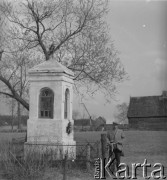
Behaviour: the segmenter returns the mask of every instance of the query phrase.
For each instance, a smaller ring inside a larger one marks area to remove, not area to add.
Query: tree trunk
[[[18,101],[18,113],[17,111],[18,115],[18,130],[20,130],[21,117],[21,113],[20,104]]]
[[[14,100],[12,98],[12,120],[11,125],[12,131],[13,133],[13,128],[14,116]]]

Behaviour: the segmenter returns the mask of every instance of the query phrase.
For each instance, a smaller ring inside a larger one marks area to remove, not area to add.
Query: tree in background
[[[1,61],[0,68],[4,70],[0,74],[0,81],[3,82],[4,86],[0,93],[15,99],[28,110],[29,106],[23,95],[22,88],[27,82],[23,83],[23,78],[24,68],[29,68],[41,61],[48,60],[53,58],[69,68],[75,73],[75,85],[77,92],[81,93],[84,89],[85,94],[91,95],[91,96],[99,90],[105,95],[106,99],[113,98],[116,91],[116,85],[124,80],[126,76],[126,73],[117,55],[119,53],[115,50],[114,45],[109,36],[107,26],[105,19],[107,12],[108,1],[106,0],[54,0],[43,1],[27,0],[23,0],[25,1],[8,3],[5,2],[0,5],[0,10],[4,19],[5,31],[3,31],[3,42],[0,38],[1,50]],[[12,78],[14,73],[20,77],[18,83],[13,83]],[[15,68],[11,70],[9,66],[11,61]],[[20,62],[21,60],[21,64],[17,65],[18,58]],[[20,58],[18,57],[27,57],[25,58]],[[19,87],[20,90],[16,89]],[[25,59],[27,60],[25,64]]]
[[[6,103],[8,106],[11,113],[11,121],[10,125],[11,123],[11,129],[13,133],[14,127],[14,119],[16,112],[16,105],[17,101],[15,99],[11,98],[6,98]]]
[[[125,103],[119,104],[116,106],[117,110],[117,111],[114,116],[116,116],[114,117],[118,120],[116,121],[122,124],[127,124],[128,122],[127,116],[128,108],[128,107],[127,103],[123,102]]]
[[[11,29],[6,21],[6,19],[2,10],[1,11],[1,17],[0,21],[1,25],[0,42],[1,55],[0,58],[0,79],[1,83],[0,90],[0,94],[2,94],[9,97],[14,99],[17,101],[18,113],[18,119],[20,119],[20,107],[21,109],[20,104],[21,104],[28,108],[29,106],[27,102],[28,96],[27,98],[28,92],[27,71],[31,64],[29,56],[31,55],[28,52],[24,51],[14,51],[15,48],[20,46],[20,42],[16,41],[13,41],[10,36],[10,33]]]
[[[13,94],[19,98],[23,101],[25,105],[28,105],[27,100],[28,102],[28,83],[27,79],[28,63],[28,59],[26,55],[26,54],[21,53],[17,52],[18,53],[13,53],[12,56],[5,56],[2,62],[0,63],[4,65],[0,67],[1,72],[0,73],[5,78],[2,80],[6,80],[6,86],[1,86],[0,93],[7,96],[8,97],[13,97],[12,94],[12,93],[9,92],[9,87],[13,92]],[[15,105],[17,108],[17,115],[18,125],[18,129],[20,129],[22,112],[22,107],[20,101],[16,101]],[[15,100],[16,99],[12,98],[12,100],[7,100],[10,102],[7,104],[14,102]],[[9,104],[9,109],[13,111],[10,106]]]

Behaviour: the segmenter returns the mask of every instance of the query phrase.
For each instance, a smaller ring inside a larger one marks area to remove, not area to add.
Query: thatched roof
[[[130,98],[130,102],[127,116],[129,117],[127,118],[138,117],[167,117],[167,96],[163,96],[163,95],[161,96],[155,96],[137,97],[132,97]]]

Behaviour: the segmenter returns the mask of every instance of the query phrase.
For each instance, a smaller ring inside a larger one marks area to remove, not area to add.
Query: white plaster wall
[[[30,83],[30,116],[28,117],[33,118],[34,118],[38,119],[39,109],[39,97],[41,89],[47,87],[51,89],[54,93],[54,119],[61,119],[61,113],[62,109],[60,105],[62,101],[62,89],[61,82],[55,81],[56,82],[50,81],[52,82],[46,81],[34,81]]]
[[[27,128],[28,142],[43,143],[51,143],[62,142],[65,144],[75,144],[74,140],[73,139],[73,131],[69,136],[66,132],[66,128],[69,121],[73,123],[72,117],[73,93],[73,80],[70,78],[66,76],[58,76],[49,74],[45,74],[45,76],[37,74],[38,75],[31,75],[30,78],[30,110],[29,119],[27,124],[28,126]],[[54,114],[53,119],[47,119],[39,118],[38,113],[39,115],[39,101],[40,89],[47,87],[51,89],[54,93]],[[70,104],[69,115],[68,119],[64,119],[64,103],[65,91],[67,87],[70,91]]]

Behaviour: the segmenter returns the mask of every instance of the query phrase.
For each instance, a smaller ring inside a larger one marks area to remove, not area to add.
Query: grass
[[[149,164],[150,163],[153,165],[158,162],[164,165],[165,167],[166,173],[167,171],[167,131],[125,131],[125,137],[126,137],[124,145],[124,152],[125,156],[123,157],[122,158],[122,162],[126,162],[125,163],[130,165],[133,163],[143,163],[145,158],[146,159],[147,159]],[[101,132],[77,132],[77,133],[73,135],[76,137],[74,137],[77,142],[79,141],[84,142],[95,141],[100,140]]]
[[[126,137],[124,147],[125,154],[127,157],[132,156],[136,156],[136,155],[140,156],[144,156],[143,157],[147,155],[150,156],[162,156],[167,157],[167,131],[125,131],[125,135]],[[101,136],[101,132],[75,132],[74,134],[74,138],[76,142],[84,143],[87,142],[94,142],[99,141]],[[0,133],[0,141],[11,141],[13,137],[14,138],[24,138],[26,134],[24,133]]]
[[[125,131],[126,141],[125,139],[124,151],[125,155],[126,156],[122,157],[122,162],[124,162],[130,165],[132,164],[130,163],[143,163],[145,158],[147,159],[149,164],[150,162],[153,166],[153,164],[158,162],[164,165],[165,167],[165,172],[166,176],[167,168],[167,131]],[[92,142],[100,140],[101,134],[101,132],[78,132],[74,133],[74,139],[78,142],[84,143],[85,142]],[[78,170],[73,171],[75,172],[71,172],[67,175],[69,176],[69,180],[75,179],[76,180],[90,179],[90,180],[94,179],[93,176],[93,172],[90,174],[82,172],[82,173]],[[1,142],[4,141],[11,141],[12,138],[21,138],[25,137],[25,133],[0,133],[0,138]],[[43,175],[44,179],[53,180],[51,179],[56,179],[55,176],[58,179],[62,179],[62,175],[60,174],[58,170],[49,169]],[[52,171],[52,173],[48,172]]]
[[[0,126],[0,133],[1,133],[5,132],[3,133],[12,132],[12,127],[7,125],[3,126]],[[19,132],[26,132],[27,127],[23,125],[19,125],[21,126]],[[17,126],[13,126],[13,132],[18,132],[18,127]]]

